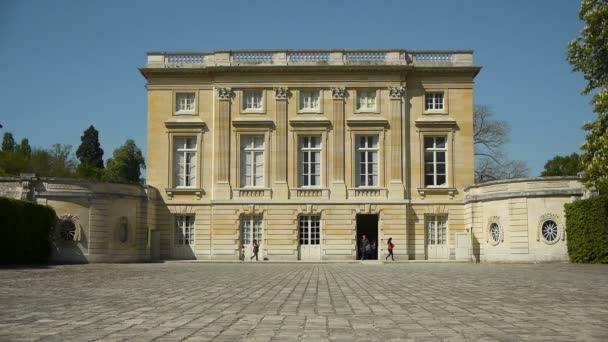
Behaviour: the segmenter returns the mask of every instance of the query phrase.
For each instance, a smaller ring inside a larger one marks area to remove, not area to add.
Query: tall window
[[[357,91],[357,109],[360,110],[375,110],[376,108],[376,91],[371,90],[373,91]]]
[[[321,136],[309,136],[307,137],[300,137],[300,187],[318,187],[321,183]]]
[[[447,153],[446,136],[442,137],[424,137],[424,144],[425,176],[425,187],[439,187],[447,185],[446,180],[446,157]]]
[[[176,93],[176,113],[190,113],[194,112],[195,108],[195,94],[193,93]]]
[[[260,91],[244,91],[243,94],[243,109],[246,110],[262,110],[263,108],[263,93],[260,89]]]
[[[194,223],[194,215],[177,215],[175,218],[175,245],[193,245],[195,236]]]
[[[242,241],[243,245],[247,245],[251,244],[254,238],[260,245],[263,237],[262,216],[258,215],[242,215],[241,218],[241,231]]]
[[[304,215],[299,217],[299,221],[300,245],[320,245],[320,215]]]
[[[447,216],[443,215],[432,215],[427,217],[427,241],[429,245],[443,245],[447,243]]]
[[[356,138],[357,144],[356,143],[358,170],[358,186],[366,187],[378,186],[379,160],[378,135],[372,136],[359,136]]]
[[[181,137],[179,138],[175,138],[174,143],[174,155],[175,167],[174,171],[175,177],[175,187],[194,187],[196,179],[196,152],[197,148],[196,143],[196,137]]]
[[[264,136],[243,136],[241,139],[241,187],[260,187],[264,186]]]
[[[320,107],[320,102],[319,104],[320,92],[318,91],[300,91],[300,110],[305,111],[318,111]]]
[[[443,110],[444,108],[444,93],[442,92],[430,92],[425,94],[425,110],[428,111],[436,111]]]

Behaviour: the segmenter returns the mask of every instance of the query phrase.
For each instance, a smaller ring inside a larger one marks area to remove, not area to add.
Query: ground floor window
[[[300,245],[320,245],[320,215],[304,215],[299,217],[299,221]]]
[[[193,245],[195,236],[194,232],[194,215],[177,215],[175,218],[175,245]]]
[[[446,244],[447,240],[447,216],[443,215],[431,215],[426,217],[427,223],[427,240],[429,245],[442,245]]]

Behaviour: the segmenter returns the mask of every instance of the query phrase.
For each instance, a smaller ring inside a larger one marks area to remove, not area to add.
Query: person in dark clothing
[[[257,240],[254,239],[252,244],[253,254],[250,259],[251,261],[255,256],[256,261],[258,261],[259,244],[258,244]]]
[[[388,260],[389,255],[392,259],[392,261],[394,261],[394,257],[393,253],[394,245],[392,242],[392,238],[391,236],[388,240],[387,245],[387,249],[389,254],[386,256],[385,260]]]
[[[366,260],[369,249],[370,248],[369,241],[366,236],[367,235],[362,235],[361,242],[360,250],[361,258],[362,260]]]

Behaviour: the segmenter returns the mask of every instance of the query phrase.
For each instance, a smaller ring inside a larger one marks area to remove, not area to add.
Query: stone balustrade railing
[[[375,50],[239,50],[235,51],[224,51],[189,53],[178,53],[154,52],[148,53],[147,68],[197,68],[231,66],[269,66],[344,65],[381,65],[427,67],[461,67],[474,66],[473,59],[473,51],[467,50],[441,51],[376,50]]]

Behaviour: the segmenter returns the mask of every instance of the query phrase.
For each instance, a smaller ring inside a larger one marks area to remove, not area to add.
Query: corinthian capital
[[[218,88],[218,95],[220,100],[230,100],[232,95],[232,89],[230,88]]]
[[[399,99],[403,96],[405,92],[405,88],[403,87],[390,87],[388,88],[389,92],[389,97],[392,99]]]
[[[344,99],[346,96],[346,89],[343,87],[334,87],[336,88],[331,88],[332,94],[332,98],[335,99]]]
[[[274,88],[275,92],[275,98],[283,100],[283,99],[287,99],[287,98],[289,94],[289,89],[285,87],[276,87],[278,88]]]

